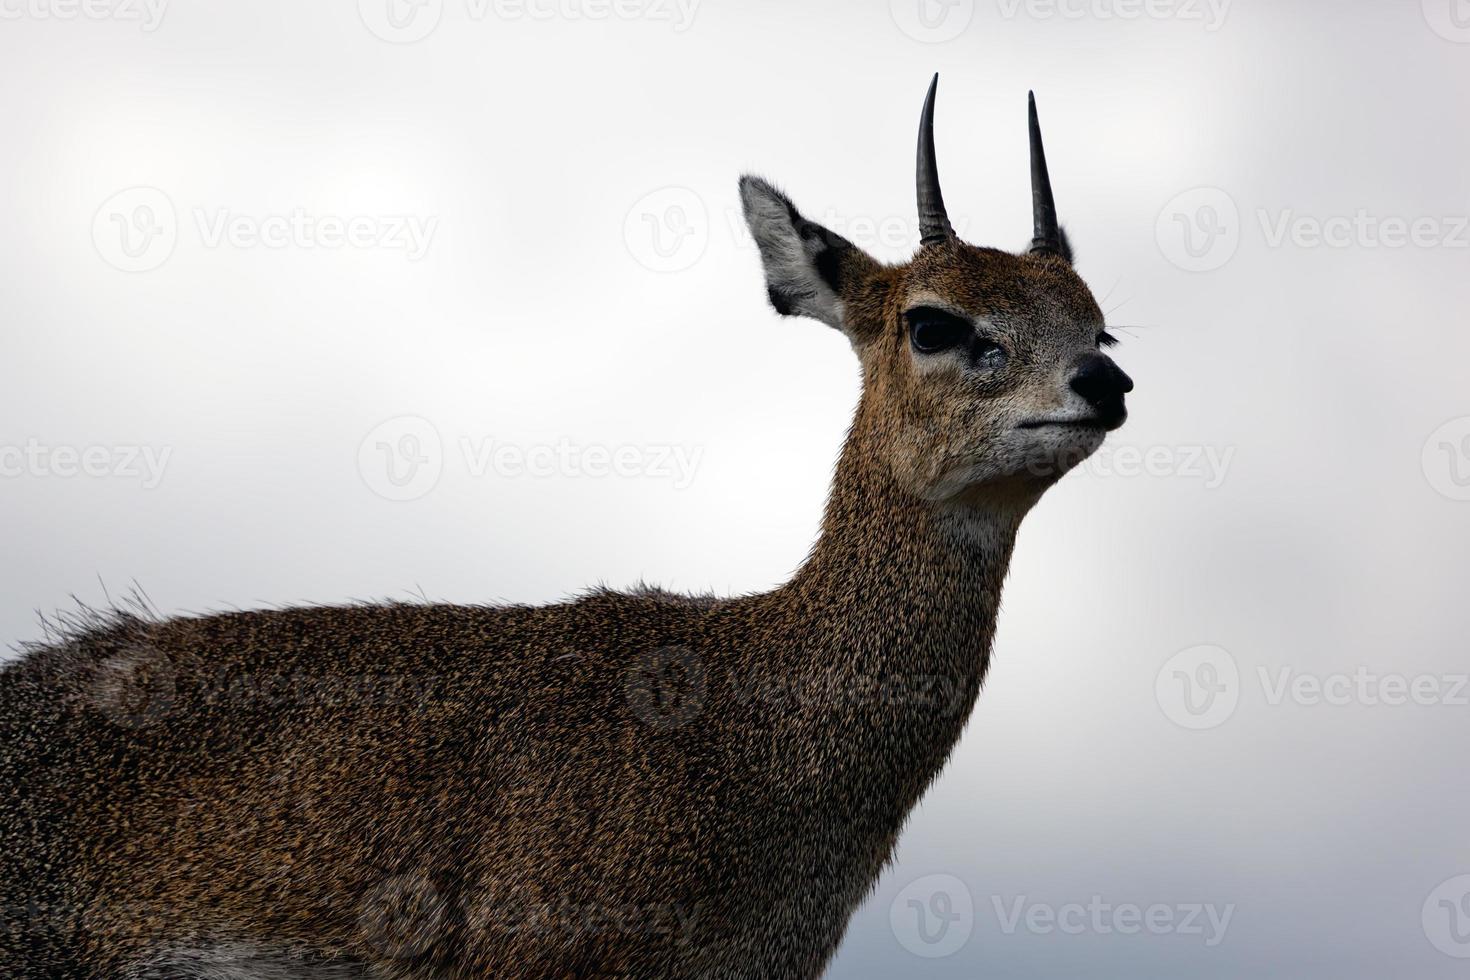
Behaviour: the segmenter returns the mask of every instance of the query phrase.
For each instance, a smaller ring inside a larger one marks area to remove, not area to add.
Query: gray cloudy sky
[[[895,864],[853,924],[833,977],[1463,977],[1470,951],[1470,728],[1465,601],[1470,523],[1470,177],[1470,5],[1464,0],[1331,3],[1235,0],[378,0],[321,4],[187,0],[0,0],[0,176],[8,233],[0,237],[0,504],[6,519],[0,637],[36,638],[35,612],[140,584],[165,613],[373,597],[549,601],[597,581],[741,592],[778,584],[807,551],[858,383],[847,345],[826,327],[774,317],[738,216],[735,177],[751,169],[780,181],[803,209],[887,259],[911,251],[913,130],[929,72],[942,71],[938,141],[951,211],[967,239],[1017,249],[1029,238],[1024,95],[1038,91],[1059,204],[1087,277],[1125,341],[1116,356],[1138,383],[1131,423],[1031,515],[1017,550],[988,688],[950,767],[913,817]]]

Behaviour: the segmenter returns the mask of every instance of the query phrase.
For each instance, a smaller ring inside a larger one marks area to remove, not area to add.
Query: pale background
[[[1455,0],[1315,4],[1259,0],[908,0],[619,0],[618,8],[455,0],[334,2],[172,0],[161,12],[118,0],[0,2],[0,157],[5,233],[0,236],[0,497],[7,549],[0,571],[0,639],[38,638],[36,611],[116,597],[136,580],[164,613],[361,598],[550,601],[599,581],[738,593],[779,584],[807,551],[858,385],[841,337],[815,322],[782,321],[766,307],[756,256],[740,230],[734,180],[747,168],[777,179],[806,211],[892,260],[913,248],[913,131],[930,72],[942,71],[938,147],[952,213],[967,239],[1017,249],[1030,237],[1023,99],[1038,90],[1060,207],[1087,277],[1125,340],[1115,356],[1137,381],[1132,420],[1094,463],[1057,486],[1022,531],[987,689],[953,761],[912,819],[894,866],[854,920],[833,977],[1462,977],[1470,966],[1470,693],[1466,691],[1470,507],[1470,230],[1470,4]],[[298,209],[314,220],[364,218],[371,247],[213,238],[221,216],[253,224]],[[1230,910],[1229,928],[1126,933],[1065,906],[1105,904]],[[428,233],[421,255],[377,241],[404,215]],[[1070,931],[1009,920],[1020,899],[1068,918]],[[429,461],[393,484],[379,443]],[[1343,695],[1323,704],[1276,688],[1301,675]],[[624,445],[622,475],[587,476],[583,463]],[[537,445],[562,452],[534,475],[514,462]]]

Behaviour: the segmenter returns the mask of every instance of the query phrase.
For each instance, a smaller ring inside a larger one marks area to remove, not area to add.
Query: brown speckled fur
[[[948,243],[925,248],[906,266],[885,267],[826,232],[843,328],[862,361],[864,392],[839,463],[819,542],[787,586],[729,600],[601,590],[560,605],[534,608],[395,604],[235,613],[194,618],[104,617],[32,651],[0,674],[0,977],[801,978],[819,975],[890,855],[905,818],[956,743],[985,674],[1003,577],[1020,520],[1050,482],[1102,441],[1100,435],[1033,435],[1027,448],[1013,443],[1016,420],[1064,405],[1069,365],[1094,347],[1102,315],[1067,262]],[[911,354],[901,312],[928,295],[984,322],[1012,351],[1005,370],[985,377]],[[746,181],[747,206],[787,202],[762,182]],[[1057,461],[1053,468],[1021,466],[1022,451]],[[764,254],[772,233],[751,220]]]

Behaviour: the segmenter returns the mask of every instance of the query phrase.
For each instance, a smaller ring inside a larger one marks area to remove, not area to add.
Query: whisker
[[[1126,325],[1108,324],[1107,331],[1115,335],[1120,334],[1131,339],[1137,339],[1136,331],[1149,329],[1150,325],[1135,324],[1131,325]]]
[[[1121,282],[1121,275],[1120,275],[1105,293],[1099,302],[1099,305],[1105,304],[1113,292]]]

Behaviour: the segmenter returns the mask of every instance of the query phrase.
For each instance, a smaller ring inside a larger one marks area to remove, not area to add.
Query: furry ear
[[[1056,240],[1054,245],[1044,248],[1037,248],[1034,239],[1025,251],[1016,254],[1043,256],[1054,256],[1060,258],[1069,265],[1075,265],[1073,249],[1066,228],[1058,226],[1056,233]]]
[[[1070,265],[1074,265],[1074,254],[1067,231],[1064,227],[1058,227],[1058,235],[1060,243],[1060,255]]]
[[[761,254],[770,302],[779,314],[809,316],[851,334],[850,326],[844,322],[844,293],[851,291],[858,281],[879,264],[849,241],[817,223],[804,218],[785,195],[763,179],[747,175],[740,179],[740,192],[746,221]]]

